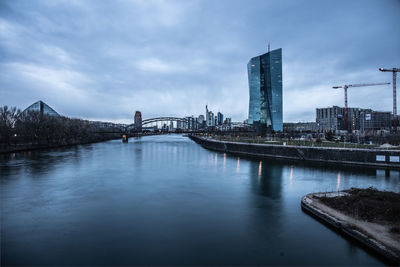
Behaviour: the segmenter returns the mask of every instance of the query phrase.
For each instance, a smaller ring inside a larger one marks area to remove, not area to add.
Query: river
[[[369,187],[400,192],[399,172],[370,169],[335,168],[270,161],[252,160],[206,150],[187,138],[179,135],[164,135],[130,139],[128,144],[117,140],[65,148],[0,155],[1,245],[1,265],[384,265],[381,260],[303,212],[300,207],[301,197],[310,192],[332,191],[355,187]]]

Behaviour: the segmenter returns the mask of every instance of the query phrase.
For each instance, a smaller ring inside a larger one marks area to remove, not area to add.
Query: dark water
[[[122,144],[120,140],[63,149],[16,154],[0,157],[1,183],[1,265],[145,265],[298,265],[383,265],[381,261],[301,211],[300,200],[303,195],[311,192],[370,186],[400,192],[398,172],[327,169],[315,167],[249,160],[205,150],[185,137],[172,135],[147,137]]]

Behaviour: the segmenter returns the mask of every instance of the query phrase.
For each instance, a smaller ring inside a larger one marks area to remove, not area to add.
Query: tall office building
[[[198,120],[198,127],[202,129],[203,127],[204,129],[205,123],[205,119],[204,115],[199,115]]]
[[[209,123],[210,119],[210,114],[208,110],[208,106],[206,104],[206,125],[207,127],[211,125]]]
[[[142,116],[140,111],[136,111],[134,118],[134,124],[137,131],[142,131]]]
[[[220,112],[218,112],[217,115],[217,125],[219,125],[219,126],[223,124],[223,114]]]
[[[249,101],[249,112],[248,123],[253,125],[256,128],[262,131],[268,130],[279,131],[283,131],[283,110],[282,87],[282,49],[280,48],[266,53],[262,55],[252,58],[247,65],[248,72],[249,92],[250,96]]]
[[[208,127],[215,126],[215,117],[213,112],[208,110],[208,106],[206,104],[206,126]]]
[[[193,116],[190,117],[189,115],[188,117],[186,117],[187,124],[187,128],[188,130],[192,130],[196,129],[194,127],[195,121]]]

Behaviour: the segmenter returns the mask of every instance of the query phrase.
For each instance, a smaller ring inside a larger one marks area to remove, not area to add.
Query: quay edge
[[[307,213],[335,229],[337,231],[357,241],[387,261],[391,265],[400,266],[400,250],[396,251],[386,246],[371,236],[365,233],[355,224],[336,217],[323,209],[324,205],[318,207],[314,205],[312,197],[316,195],[322,194],[322,195],[327,193],[314,193],[304,196],[301,200],[301,207],[303,211]],[[337,194],[341,192],[333,192],[330,194]]]
[[[223,141],[219,141],[190,134],[189,138],[203,147],[211,150],[245,156],[260,158],[267,158],[299,161],[330,164],[335,165],[344,165],[391,169],[400,169],[400,151],[396,150],[348,148],[329,148],[321,147],[299,146],[279,145],[261,144]]]

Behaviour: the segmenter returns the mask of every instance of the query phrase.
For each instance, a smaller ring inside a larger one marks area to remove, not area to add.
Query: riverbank
[[[221,152],[251,157],[262,158],[268,158],[284,160],[302,161],[338,165],[342,165],[368,167],[394,169],[400,169],[400,151],[396,150],[380,149],[340,148],[315,147],[307,146],[274,145],[268,144],[244,143],[238,142],[220,141],[209,138],[193,135],[189,135],[191,139],[205,148]]]
[[[66,143],[56,144],[41,144],[43,145],[35,144],[18,144],[9,146],[4,148],[0,146],[0,154],[4,154],[20,152],[32,151],[37,150],[57,148],[74,146],[88,144],[103,142],[111,140],[121,139],[122,141],[122,134],[117,133],[119,134],[113,134],[113,136],[87,141],[78,141]],[[145,133],[147,134],[133,135],[128,136],[128,138],[135,138],[148,136],[161,135],[165,133]]]
[[[324,222],[340,232],[356,240],[377,253],[393,264],[400,264],[400,194],[389,192],[385,192],[370,188],[366,189],[353,189],[336,192],[326,193],[314,193],[304,196],[301,201],[301,206],[304,211]]]
[[[87,141],[78,141],[66,143],[50,144],[18,144],[0,148],[0,154],[4,154],[20,152],[30,151],[55,148],[68,147],[87,144],[96,143],[102,142],[110,140],[120,139],[122,137],[119,135],[107,138],[93,140]]]
[[[272,145],[284,145],[284,144],[292,146],[307,146],[314,147],[351,148],[374,149],[379,148],[379,144],[370,145],[372,144],[363,144],[347,142],[340,142],[330,141],[318,139],[312,139],[300,138],[296,139],[273,137],[249,136],[242,136],[240,135],[236,136],[226,135],[214,135],[213,139],[220,141],[227,141],[245,143],[269,144]],[[400,148],[396,146],[392,146],[391,148],[396,150]]]

